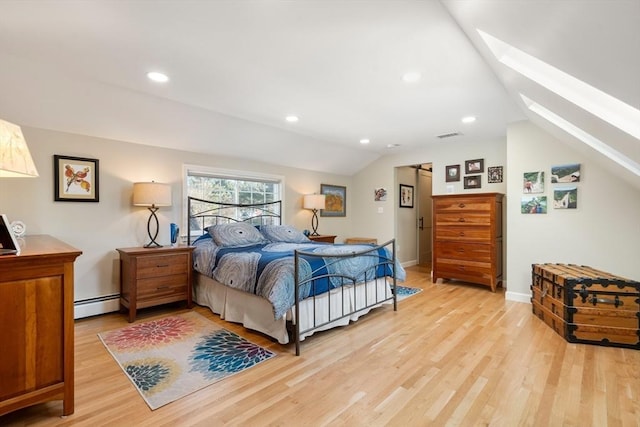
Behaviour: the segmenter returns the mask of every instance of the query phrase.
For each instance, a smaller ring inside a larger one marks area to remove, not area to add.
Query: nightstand
[[[377,239],[375,238],[359,237],[350,237],[345,239],[345,244],[372,244],[377,245]]]
[[[312,241],[317,242],[334,243],[335,241],[336,235],[323,235],[311,236],[311,235],[307,237]]]
[[[168,247],[152,248],[137,247],[116,249],[120,255],[120,301],[121,309],[128,309],[128,321],[133,323],[138,309],[179,301],[187,300],[187,308],[192,308],[192,252],[195,247],[187,246]]]

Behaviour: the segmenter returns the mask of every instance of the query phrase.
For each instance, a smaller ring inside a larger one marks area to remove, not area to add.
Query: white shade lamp
[[[313,214],[312,219],[312,236],[318,236],[317,230],[318,224],[318,219],[317,212],[321,209],[325,209],[325,195],[312,194],[310,195],[304,195],[303,208],[312,210]]]
[[[147,229],[150,240],[144,247],[162,247],[156,241],[159,229],[159,222],[156,213],[159,207],[171,206],[172,202],[171,186],[167,184],[152,182],[139,182],[133,184],[133,205],[147,207],[151,213],[147,223]],[[155,231],[152,235],[151,226],[152,218],[155,223]]]
[[[39,176],[29,150],[25,139],[19,126],[0,119],[0,177],[35,177]]]

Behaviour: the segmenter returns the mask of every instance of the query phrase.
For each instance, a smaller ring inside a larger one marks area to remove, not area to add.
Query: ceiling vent
[[[448,138],[461,135],[463,134],[459,132],[452,132],[450,133],[442,134],[437,136],[437,138],[442,139]]]

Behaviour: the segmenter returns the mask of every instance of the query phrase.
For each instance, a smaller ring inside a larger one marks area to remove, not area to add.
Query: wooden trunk
[[[640,349],[640,282],[630,280],[588,267],[568,264],[532,264],[532,311],[541,319],[569,342]]]

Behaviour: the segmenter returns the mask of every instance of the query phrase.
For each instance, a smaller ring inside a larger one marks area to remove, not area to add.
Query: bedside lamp
[[[311,194],[313,195],[304,195],[303,208],[312,210],[313,214],[312,221],[312,227],[313,231],[310,235],[314,236],[320,235],[317,233],[318,221],[317,211],[320,209],[325,209],[325,195]]]
[[[6,121],[0,120],[0,177],[38,177],[39,175],[36,169],[26,142],[19,126]]]
[[[150,242],[143,247],[163,247],[159,244],[155,240],[158,234],[159,228],[159,224],[156,212],[159,207],[171,206],[172,202],[171,189],[170,185],[161,183],[151,182],[139,182],[134,184],[133,189],[133,205],[148,207],[151,213],[147,223],[147,229],[150,240]],[[152,218],[155,222],[155,232],[152,236],[151,227]]]

